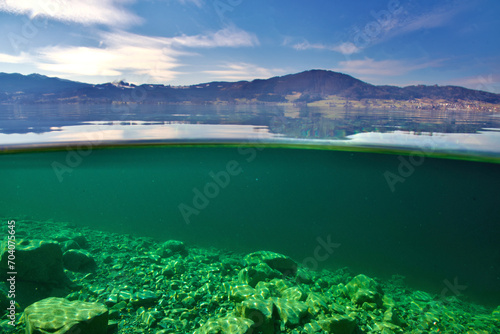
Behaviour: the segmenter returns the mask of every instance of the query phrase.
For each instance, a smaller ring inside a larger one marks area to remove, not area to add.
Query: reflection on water
[[[372,110],[351,110],[334,108],[246,105],[94,105],[23,105],[23,106],[0,106],[0,145],[74,142],[79,141],[108,141],[137,140],[172,141],[234,140],[295,141],[322,144],[334,141],[335,145],[370,145],[422,147],[424,143],[438,149],[458,151],[476,151],[500,154],[499,118],[492,115],[452,110],[392,110],[388,111]]]

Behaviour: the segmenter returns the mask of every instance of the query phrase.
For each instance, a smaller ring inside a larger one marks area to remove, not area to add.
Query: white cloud
[[[298,43],[294,45],[293,46],[294,49],[299,50],[318,49],[327,49],[327,46],[323,44],[319,43],[313,44],[309,43],[311,42],[306,41],[299,43]]]
[[[367,22],[361,27],[354,27],[352,32],[347,40],[336,44],[312,43],[306,41],[292,45],[295,50],[307,50],[312,49],[334,51],[346,55],[358,53],[369,47],[389,40],[392,38],[419,30],[435,28],[445,25],[458,13],[465,10],[467,6],[443,6],[435,8],[430,11],[416,15],[409,15],[403,5],[399,9],[393,12],[388,12],[380,17],[375,14],[372,20]],[[282,45],[289,45],[290,38],[287,38]]]
[[[486,91],[498,94],[500,94],[500,74],[492,73],[485,74],[469,77],[458,78],[444,82],[443,84],[461,86],[466,87],[472,89]]]
[[[30,58],[29,55],[23,52],[18,56],[16,56],[5,54],[0,53],[0,63],[20,64],[24,63],[29,62]]]
[[[229,47],[252,46],[258,45],[259,43],[258,39],[255,35],[239,29],[235,27],[228,27],[213,33],[202,35],[188,36],[184,35],[177,37],[171,39],[173,45],[177,46],[194,47]]]
[[[403,75],[412,71],[432,67],[438,67],[443,61],[443,59],[424,62],[420,61],[413,62],[400,60],[387,60],[377,61],[370,58],[366,58],[362,60],[352,60],[339,62],[339,67],[333,70],[350,74],[384,76],[394,76]]]
[[[2,0],[0,3],[0,11],[16,14],[28,15],[34,17],[38,15],[52,19],[66,22],[70,22],[88,25],[93,24],[102,24],[110,26],[123,26],[131,24],[137,24],[141,22],[140,18],[124,8],[125,4],[132,2],[132,0],[48,0],[41,1],[37,0]]]
[[[405,9],[404,5],[394,13],[383,19],[379,18],[368,23],[360,30],[353,35],[353,42],[361,49],[380,43],[387,41],[398,36],[425,29],[430,29],[440,27],[445,25],[458,13],[465,10],[467,6],[459,6],[455,3],[454,5],[445,5],[434,8],[431,10],[423,13],[412,15]]]
[[[307,50],[312,49],[327,50],[339,52],[343,54],[348,55],[359,52],[361,49],[352,43],[350,42],[345,42],[338,45],[328,45],[320,43],[309,43],[308,41],[304,41],[304,42],[293,45],[293,48],[297,50]]]
[[[38,50],[37,65],[41,70],[64,74],[95,76],[124,76],[129,75],[142,76],[144,82],[153,81],[168,82],[175,78],[177,73],[173,69],[180,65],[178,57],[185,53],[171,49],[171,39],[159,37],[150,37],[123,32],[115,32],[113,33],[102,33],[101,47],[80,47],[68,46],[64,47],[58,46],[42,48]]]
[[[431,12],[424,13],[418,16],[410,17],[400,22],[395,26],[396,34],[400,34],[404,33],[411,32],[423,29],[427,29],[439,27],[444,25],[450,21],[452,17],[456,15],[461,9],[457,7],[444,7],[435,9]]]
[[[191,48],[239,47],[256,45],[258,41],[256,37],[244,31],[233,27],[202,35],[189,36],[185,35],[171,38],[146,36],[121,31],[107,32],[100,32],[100,47],[78,46],[50,46],[37,49],[28,54],[24,53],[18,56],[0,54],[0,63],[31,64],[42,71],[46,71],[58,76],[67,77],[75,76],[104,77],[109,81],[109,77],[120,77],[137,78],[129,81],[137,83],[172,82],[180,73],[174,70],[181,65],[180,57],[197,54],[185,50]]]
[[[348,55],[360,52],[362,50],[351,42],[344,42],[339,45],[335,46],[333,50],[341,53],[345,55]]]
[[[40,56],[38,66],[41,70],[48,71],[55,73],[94,76],[121,76],[126,72],[153,77],[157,80],[171,80],[175,74],[171,69],[178,65],[174,59],[162,53],[161,49],[148,49],[131,45],[119,47],[113,47],[105,49],[101,49],[84,47],[51,47],[43,49],[39,51]]]
[[[237,81],[244,80],[252,80],[256,78],[267,78],[286,73],[283,69],[269,69],[252,64],[246,63],[229,63],[219,66],[221,70],[214,70],[204,71],[204,72],[215,76],[219,80]]]

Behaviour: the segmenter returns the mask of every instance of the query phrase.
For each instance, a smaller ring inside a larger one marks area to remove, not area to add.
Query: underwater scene
[[[293,106],[163,106],[26,105],[2,107],[0,166],[0,213],[2,228],[0,303],[1,333],[308,333],[500,333],[500,119],[494,114],[436,110],[378,110]]]

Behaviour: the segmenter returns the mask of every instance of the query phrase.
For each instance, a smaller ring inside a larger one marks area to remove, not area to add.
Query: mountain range
[[[324,70],[312,70],[304,72],[266,79],[259,79],[251,81],[225,82],[211,82],[188,86],[172,86],[147,84],[135,85],[121,81],[96,85],[72,81],[36,74],[27,75],[0,73],[0,104],[73,103],[190,103],[196,104],[217,103],[308,103],[335,98],[358,101],[367,100],[384,100],[407,101],[422,99],[445,101],[451,103],[458,102],[500,104],[500,94],[496,94],[457,86],[434,86],[421,85],[402,87],[384,85],[380,86],[370,84],[345,74]]]

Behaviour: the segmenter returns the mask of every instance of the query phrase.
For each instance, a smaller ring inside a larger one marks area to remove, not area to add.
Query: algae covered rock
[[[315,280],[314,273],[307,269],[303,268],[298,268],[296,276],[297,282],[310,285],[311,284],[313,284]]]
[[[262,281],[258,283],[255,288],[258,296],[264,298],[262,299],[266,299],[272,296],[273,296],[269,287],[270,287],[270,284],[268,282],[264,282]],[[273,295],[276,296],[278,296],[278,294]]]
[[[77,234],[70,232],[66,231],[62,231],[52,236],[52,239],[57,241],[61,243],[71,241],[77,244],[77,249],[83,248],[87,248],[88,246],[88,242],[86,238],[81,234]]]
[[[306,304],[308,308],[309,313],[314,314],[319,314],[317,313],[328,311],[328,304],[330,301],[327,297],[321,294],[313,292],[310,292],[306,300]]]
[[[168,257],[176,253],[185,254],[186,252],[186,247],[184,243],[184,242],[176,240],[168,240],[161,245],[157,251],[157,254],[162,257]]]
[[[238,279],[239,283],[247,284],[255,288],[258,282],[280,277],[281,273],[278,271],[273,269],[265,263],[259,263],[259,264],[251,266],[244,268],[239,272]]]
[[[252,296],[256,296],[257,294],[257,290],[252,287],[248,285],[243,284],[241,285],[236,285],[231,287],[230,290],[229,295],[230,299],[236,301],[236,302],[240,302]]]
[[[360,274],[353,278],[346,286],[347,293],[353,303],[360,305],[362,305],[365,303],[373,303],[378,306],[382,306],[382,296],[381,289],[378,283],[374,280],[362,274]]]
[[[69,280],[64,273],[63,266],[62,252],[59,245],[55,243],[38,240],[21,240],[16,243],[15,259],[17,276],[15,280],[43,283],[66,284]],[[7,243],[2,243],[0,266],[2,270],[2,274],[6,273],[8,268],[8,252]]]
[[[49,297],[61,297],[66,296],[70,291],[70,287],[74,285],[69,279],[64,272],[63,266],[62,251],[58,244],[34,239],[32,240],[25,240],[19,239],[16,244],[15,260],[16,278],[16,301],[22,309],[36,301]],[[5,242],[1,248],[0,263],[0,278],[3,281],[8,278],[8,259],[9,254]]]
[[[412,293],[412,299],[419,301],[425,302],[429,302],[433,300],[433,296],[426,292],[422,291],[416,291]]]
[[[245,266],[256,265],[262,263],[266,263],[270,267],[280,272],[284,275],[295,275],[297,271],[297,264],[295,261],[284,255],[272,252],[266,251],[260,251],[252,253],[245,256],[243,262]]]
[[[276,307],[278,311],[280,319],[288,326],[296,326],[300,324],[301,319],[307,315],[308,308],[306,304],[302,302],[293,300],[289,300],[282,298],[271,297],[273,298],[270,298]]]
[[[322,320],[318,321],[318,323],[323,330],[328,333],[341,334],[352,334],[356,327],[356,320],[348,316],[340,315],[332,315],[332,316]]]
[[[201,327],[194,332],[194,334],[249,334],[254,331],[250,328],[253,324],[252,320],[240,317],[231,316],[227,316],[222,318],[215,318],[210,319]]]
[[[66,240],[68,241],[60,242],[59,244],[63,252],[66,252],[67,250],[74,249],[81,249],[81,248],[77,242],[73,240]]]
[[[313,321],[310,322],[304,325],[304,329],[306,333],[310,334],[319,333],[325,333],[319,323],[313,320]]]
[[[91,303],[79,301],[69,301],[63,298],[59,298],[51,297],[37,302],[27,307],[24,315],[26,323],[26,334],[45,333],[59,334],[72,333],[84,333],[103,334],[107,333],[108,315],[108,309],[103,305],[99,303]]]
[[[394,308],[388,308],[384,313],[383,319],[385,323],[386,322],[391,323],[398,326],[402,327],[405,325],[403,321],[402,321],[398,311]]]
[[[162,270],[162,274],[167,277],[170,278],[176,275],[181,275],[186,271],[186,267],[183,261],[179,260],[173,260],[166,264],[165,268]]]
[[[70,239],[78,243],[78,245],[82,248],[86,248],[90,245],[89,244],[85,236],[81,234],[76,234],[78,235],[75,235]]]
[[[135,307],[140,306],[146,306],[154,304],[159,298],[159,296],[155,293],[151,291],[147,290],[142,290],[144,291],[139,291],[132,294],[130,301]]]
[[[258,332],[262,332],[264,334],[270,334],[274,333],[274,321],[277,316],[276,312],[274,312],[274,305],[271,300],[253,299],[249,299],[242,302],[238,307],[239,312],[241,316],[251,320],[254,322],[253,328]]]
[[[65,268],[71,271],[78,272],[94,272],[98,266],[95,261],[89,253],[85,251],[74,249],[70,249],[63,254],[63,260]]]
[[[500,306],[498,306],[492,313],[492,317],[497,320],[500,321]]]
[[[289,300],[304,301],[307,299],[307,295],[301,288],[297,287],[291,287],[281,291],[281,297]]]
[[[400,327],[391,323],[387,322],[375,322],[373,328],[376,332],[400,334],[405,333]],[[452,333],[462,333],[465,328],[461,327],[463,328],[456,332],[449,332]],[[422,327],[426,327],[428,325],[422,324]]]

